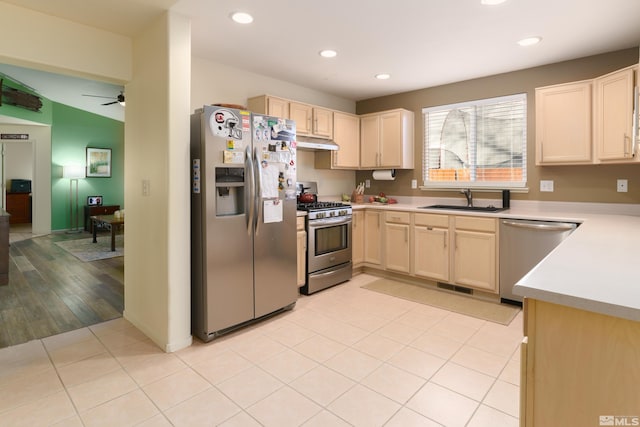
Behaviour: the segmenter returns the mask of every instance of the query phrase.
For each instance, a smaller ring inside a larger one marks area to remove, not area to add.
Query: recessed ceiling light
[[[379,73],[381,74],[376,74],[375,77],[376,79],[383,80],[390,79],[391,75],[387,73]]]
[[[320,56],[324,57],[325,58],[332,58],[336,56],[337,56],[337,52],[334,50],[328,49],[326,49],[319,52]]]
[[[542,38],[537,36],[535,37],[530,37],[522,39],[517,42],[520,46],[531,46],[539,43],[542,39]]]
[[[481,4],[484,5],[497,5],[505,2],[507,0],[481,0]]]
[[[241,24],[248,24],[252,22],[253,22],[253,18],[250,14],[243,12],[236,12],[231,14],[231,19],[235,22]]]

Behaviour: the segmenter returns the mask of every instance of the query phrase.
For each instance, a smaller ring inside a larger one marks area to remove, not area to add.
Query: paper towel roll
[[[395,169],[389,169],[387,170],[374,170],[373,173],[373,179],[378,180],[395,180]]]

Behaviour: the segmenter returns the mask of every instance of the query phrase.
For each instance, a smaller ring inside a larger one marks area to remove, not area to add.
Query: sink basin
[[[508,208],[504,208],[491,206],[479,207],[481,206],[472,206],[450,205],[432,205],[428,206],[418,207],[424,209],[432,209],[455,210],[471,211],[484,212],[499,212],[504,210]]]

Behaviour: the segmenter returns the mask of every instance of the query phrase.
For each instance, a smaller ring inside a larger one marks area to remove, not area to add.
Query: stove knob
[[[324,212],[319,212],[316,214],[316,218],[324,218],[325,214]]]
[[[336,212],[334,211],[330,211],[329,215],[330,214],[331,217],[332,215],[332,217],[335,216]]]

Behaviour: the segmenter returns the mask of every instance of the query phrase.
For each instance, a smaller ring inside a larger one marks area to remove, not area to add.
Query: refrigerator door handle
[[[255,235],[258,235],[260,222],[262,215],[262,208],[261,197],[262,191],[261,189],[262,185],[261,174],[259,168],[259,158],[258,149],[256,146],[254,149],[254,164],[255,178],[254,176],[255,188],[254,201],[256,214],[254,220],[254,225]]]
[[[247,232],[251,236],[253,225],[255,212],[254,193],[255,195],[254,174],[254,164],[250,147],[247,147],[245,151],[246,152],[245,165],[245,188],[246,192],[245,197],[245,203],[249,210],[246,216]]]

